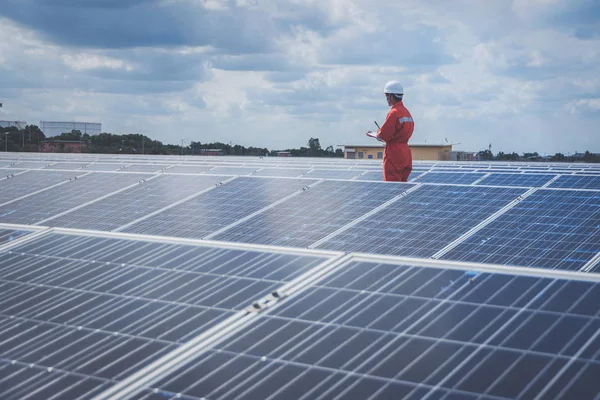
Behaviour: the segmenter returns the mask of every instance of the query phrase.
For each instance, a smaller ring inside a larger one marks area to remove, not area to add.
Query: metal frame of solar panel
[[[380,161],[354,160],[126,156],[122,155],[0,155],[11,163],[0,170],[15,177],[0,180],[0,191],[10,180],[65,171],[93,177],[127,174],[123,168],[110,173],[89,173],[94,162],[145,169],[168,164],[165,170],[147,175],[149,181],[180,180],[192,174],[168,173],[173,166],[198,167],[206,178],[214,171],[229,170],[230,183],[262,179],[274,185],[276,178],[256,176],[264,168],[288,168],[321,172],[330,177],[344,170],[351,179],[278,178],[288,183],[305,180],[307,189],[259,202],[255,208],[232,213],[226,225],[197,240],[54,228],[51,221],[65,220],[96,204],[111,204],[144,186],[96,185],[96,194],[107,191],[100,199],[74,191],[68,182],[41,182],[32,190],[19,183],[7,204],[23,198],[22,210],[46,199],[60,200],[63,186],[73,195],[63,204],[42,210],[30,220],[49,227],[0,223],[0,337],[0,393],[10,388],[14,397],[51,397],[66,388],[88,392],[86,398],[104,391],[98,398],[126,393],[145,399],[166,397],[196,399],[213,393],[222,398],[289,398],[289,393],[304,393],[309,398],[357,397],[377,398],[406,393],[405,398],[477,398],[546,397],[556,393],[577,399],[599,390],[594,377],[600,370],[600,316],[593,300],[600,294],[600,233],[600,192],[595,184],[592,165],[514,163],[415,162],[413,182],[408,184],[361,181],[363,171],[381,171]],[[140,203],[142,222],[161,215],[192,220],[178,207],[198,198],[197,211],[207,206],[227,209],[218,198],[226,184],[155,206]],[[260,257],[233,256],[246,264],[231,268],[231,248],[251,253],[290,254],[319,259],[294,272],[280,267],[266,279]],[[412,201],[414,210],[403,215],[416,223],[399,233],[373,235],[373,227],[386,223],[397,206]],[[184,332],[168,324],[178,318],[199,321],[210,312],[236,315],[225,322],[217,316],[177,341],[160,336],[158,332]],[[432,258],[428,260],[346,252],[359,251],[395,253],[394,239],[414,243],[423,227],[432,234],[418,245],[403,247],[398,253]],[[97,337],[80,361],[64,357],[77,334]],[[373,245],[331,246],[336,252],[314,250],[349,235],[376,239]],[[296,247],[280,247],[214,242],[213,238]],[[204,379],[185,386],[186,378],[208,366]],[[45,365],[29,361],[34,357],[59,361]],[[398,319],[394,326],[378,326],[391,316]],[[208,248],[212,254],[195,254],[191,248]],[[383,240],[391,243],[388,250],[375,246]],[[236,176],[250,170],[258,173],[241,178]],[[220,263],[216,270],[197,266]],[[23,171],[17,164],[39,166]],[[126,230],[134,224],[127,222],[116,229]],[[198,315],[190,310],[195,307],[205,307]],[[78,195],[85,203],[73,207]]]
[[[542,398],[553,396],[564,398],[594,398],[598,393],[597,375],[600,371],[600,322],[596,300],[600,293],[600,276],[593,274],[576,275],[571,273],[377,256],[369,254],[351,254],[326,267],[311,281],[291,282],[275,293],[277,297],[254,314],[200,344],[177,365],[156,364],[150,366],[95,398],[176,399],[314,399],[353,398],[367,399]]]
[[[259,301],[286,283],[337,257],[341,253],[313,251],[170,239],[134,235],[60,229],[49,229],[2,247],[0,252],[0,395],[3,399],[70,398],[87,398],[114,385],[157,359],[174,358],[203,338],[252,312],[252,301]]]

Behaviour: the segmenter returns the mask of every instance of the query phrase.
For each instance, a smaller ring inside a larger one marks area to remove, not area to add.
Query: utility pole
[[[143,137],[142,140],[142,144],[143,156],[145,153],[145,137]]]

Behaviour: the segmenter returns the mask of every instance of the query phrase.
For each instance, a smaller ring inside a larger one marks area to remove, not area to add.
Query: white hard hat
[[[390,81],[385,85],[384,89],[384,93],[387,94],[394,94],[403,95],[403,86],[397,81]]]

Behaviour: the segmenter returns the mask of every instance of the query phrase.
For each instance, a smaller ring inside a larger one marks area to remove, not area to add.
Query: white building
[[[0,121],[0,127],[4,128],[11,127],[15,127],[19,129],[23,129],[27,124],[27,122],[25,121],[9,121],[4,120]]]
[[[47,138],[48,137],[57,136],[63,133],[69,133],[73,130],[79,130],[83,134],[95,135],[102,133],[101,123],[66,121],[40,121],[40,128]]]

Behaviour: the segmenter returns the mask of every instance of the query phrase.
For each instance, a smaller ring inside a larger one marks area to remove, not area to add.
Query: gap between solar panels
[[[370,211],[357,218],[351,222],[343,226],[337,230],[317,241],[308,246],[309,249],[313,249],[353,227],[357,225],[366,219],[393,204],[397,202],[397,201],[423,186],[423,184],[417,184],[414,186],[409,188],[400,194],[396,196],[384,203]]]
[[[83,203],[77,206],[63,212],[59,213],[35,223],[34,225],[44,225],[46,222],[51,221],[62,216],[100,201],[106,199],[144,183],[160,177],[162,175],[156,174],[142,179],[137,182],[130,185],[124,187],[115,191],[110,192],[93,200]]]
[[[70,182],[70,181],[78,179],[91,174],[94,172],[88,172],[83,174],[74,176],[66,180],[62,181],[58,183],[33,192],[8,201],[0,204],[0,206],[4,206],[38,194],[59,186],[64,185]]]
[[[505,206],[471,229],[451,243],[436,253],[430,258],[434,259],[438,259],[456,247],[461,243],[483,228],[491,223],[499,217],[521,202],[523,200],[531,195],[536,192],[540,188],[532,188]]]
[[[230,224],[207,235],[202,238],[204,240],[209,240],[219,235],[224,232],[229,230],[243,223],[257,215],[261,214],[266,211],[284,202],[293,197],[300,195],[303,191],[308,190],[325,181],[325,179],[319,179],[319,180],[310,184],[299,190],[276,201],[271,203],[267,206],[260,209],[240,219],[235,222]]]
[[[185,197],[180,200],[170,204],[160,209],[156,210],[128,223],[117,228],[112,231],[117,232],[122,231],[135,224],[148,219],[160,213],[175,207],[181,204],[200,196],[205,193],[213,189],[236,179],[237,179],[237,175],[226,179],[212,186],[205,189],[199,191],[189,196]]]

